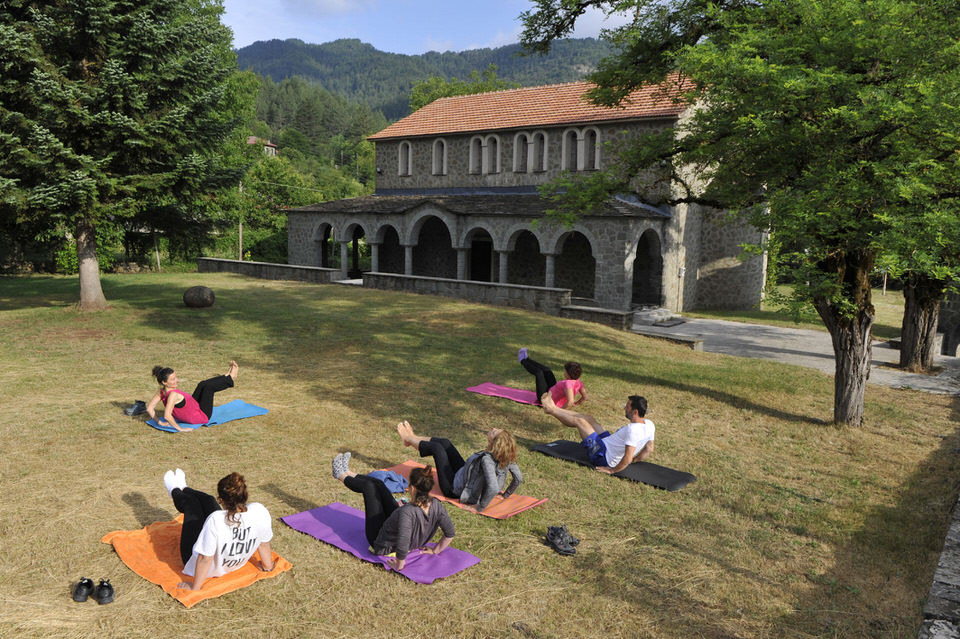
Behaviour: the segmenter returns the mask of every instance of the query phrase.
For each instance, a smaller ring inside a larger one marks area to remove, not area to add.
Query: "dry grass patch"
[[[0,279],[1,433],[9,448],[0,465],[2,487],[0,636],[250,636],[683,637],[914,637],[956,495],[958,399],[869,386],[866,427],[842,430],[823,423],[832,413],[832,379],[812,370],[703,353],[585,323],[443,299],[339,287],[267,282],[226,275],[114,275],[103,279],[110,310],[79,316],[70,305],[76,281],[60,278]],[[466,452],[477,448],[491,425],[511,429],[522,444],[523,493],[550,498],[545,505],[501,523],[450,508],[458,532],[455,545],[482,557],[482,564],[431,586],[420,586],[361,562],[274,521],[275,549],[293,563],[293,571],[187,610],[130,571],[99,538],[112,529],[138,527],[176,514],[160,480],[164,469],[181,466],[193,486],[210,491],[227,471],[240,470],[274,518],[337,500],[359,507],[361,499],[330,478],[329,461],[337,451],[353,450],[355,471],[384,467],[411,457],[392,429],[404,417],[421,432],[449,437]],[[532,444],[573,435],[532,407],[466,393],[463,388],[483,381],[528,386],[532,379],[516,364],[515,350],[525,344],[543,362],[582,361],[592,400],[584,407],[608,424],[620,426],[623,397],[636,391],[648,397],[658,431],[655,462],[694,472],[699,481],[675,494],[619,480],[525,450]],[[176,435],[160,433],[120,413],[124,406],[155,391],[148,372],[155,363],[174,366],[187,388],[206,375],[222,372],[231,357],[241,363],[240,384],[223,399],[239,398],[271,408],[266,416]],[[118,600],[108,606],[72,603],[69,589],[80,576],[113,578]],[[565,522],[582,540],[576,557],[560,557],[542,544],[546,526]],[[218,294],[214,309],[183,308],[182,291],[193,284],[209,284]]]

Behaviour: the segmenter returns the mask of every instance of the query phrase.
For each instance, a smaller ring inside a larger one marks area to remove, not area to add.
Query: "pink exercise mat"
[[[538,403],[535,391],[519,389],[486,382],[479,385],[467,388],[467,391],[489,396],[498,397],[509,399],[519,403],[535,405]]]

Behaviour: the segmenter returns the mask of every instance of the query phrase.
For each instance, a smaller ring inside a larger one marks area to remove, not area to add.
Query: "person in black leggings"
[[[214,396],[217,392],[233,387],[238,375],[239,368],[236,362],[231,360],[226,374],[213,377],[199,382],[192,394],[188,394],[178,388],[179,381],[176,373],[172,368],[159,366],[153,367],[152,374],[161,387],[146,406],[146,411],[152,419],[156,419],[155,407],[162,403],[164,407],[163,419],[158,421],[162,425],[168,424],[180,431],[192,430],[180,427],[178,421],[190,424],[206,424],[212,416]]]
[[[487,433],[487,445],[485,449],[474,454],[465,460],[455,446],[446,438],[417,436],[408,420],[397,424],[397,430],[405,446],[416,448],[421,457],[432,457],[436,466],[439,489],[446,497],[459,500],[464,505],[475,505],[475,512],[482,512],[497,494],[501,493],[505,499],[510,497],[523,480],[517,463],[516,440],[510,433],[502,429],[492,428]],[[505,490],[507,471],[513,476],[510,484]]]
[[[431,467],[418,468],[411,471],[408,489],[413,493],[412,502],[400,506],[384,483],[376,478],[351,472],[348,465],[350,453],[336,455],[332,464],[333,476],[351,490],[363,495],[365,516],[365,535],[373,553],[379,555],[396,555],[387,560],[387,565],[394,570],[403,570],[408,552],[418,548],[422,554],[438,554],[449,546],[455,534],[454,526],[442,503],[429,495],[434,485]],[[425,547],[426,543],[433,538],[439,527],[443,532],[443,537],[435,547]]]

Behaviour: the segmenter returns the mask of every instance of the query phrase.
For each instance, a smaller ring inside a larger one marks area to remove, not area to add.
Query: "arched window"
[[[482,170],[483,154],[483,145],[482,138],[478,136],[471,138],[469,154],[469,173],[474,174],[480,174]]]
[[[595,128],[591,127],[584,130],[583,137],[584,141],[583,160],[583,166],[584,170],[596,170],[600,168],[600,156],[599,131]]]
[[[445,140],[441,139],[436,139],[433,145],[433,154],[432,171],[433,175],[447,175],[447,146]]]
[[[534,134],[531,149],[532,161],[528,162],[533,171],[547,171],[547,154],[548,150],[547,145],[547,137],[545,132],[538,132]]]
[[[412,145],[407,141],[403,141],[399,144],[398,153],[398,175],[403,176],[408,176],[412,174]]]
[[[526,173],[528,170],[528,162],[531,158],[527,148],[531,147],[529,136],[525,133],[518,133],[514,138],[513,161],[513,171],[516,173]]]
[[[487,174],[500,173],[500,165],[499,138],[495,135],[488,135],[484,141],[484,163],[483,172]]]
[[[579,132],[574,129],[569,129],[563,133],[562,148],[561,170],[577,171],[579,167]]]

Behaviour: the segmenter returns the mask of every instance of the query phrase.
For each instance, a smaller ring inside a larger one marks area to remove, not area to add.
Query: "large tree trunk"
[[[78,223],[76,238],[76,243],[79,268],[80,300],[77,308],[83,311],[90,311],[101,310],[107,307],[107,303],[101,287],[98,261],[96,254],[96,239],[95,228],[89,220],[83,220]]]
[[[820,266],[838,278],[844,288],[846,298],[853,303],[855,309],[852,315],[843,312],[842,308],[828,299],[821,297],[814,297],[814,306],[830,333],[835,355],[835,372],[834,421],[838,424],[860,427],[863,423],[865,386],[869,376],[872,352],[871,343],[871,330],[875,314],[871,299],[870,277],[876,255],[871,252],[856,252],[829,259]]]
[[[900,365],[903,369],[915,372],[929,372],[933,366],[936,331],[938,322],[940,305],[946,290],[946,282],[919,274],[910,274],[904,281],[904,311],[901,334]]]

